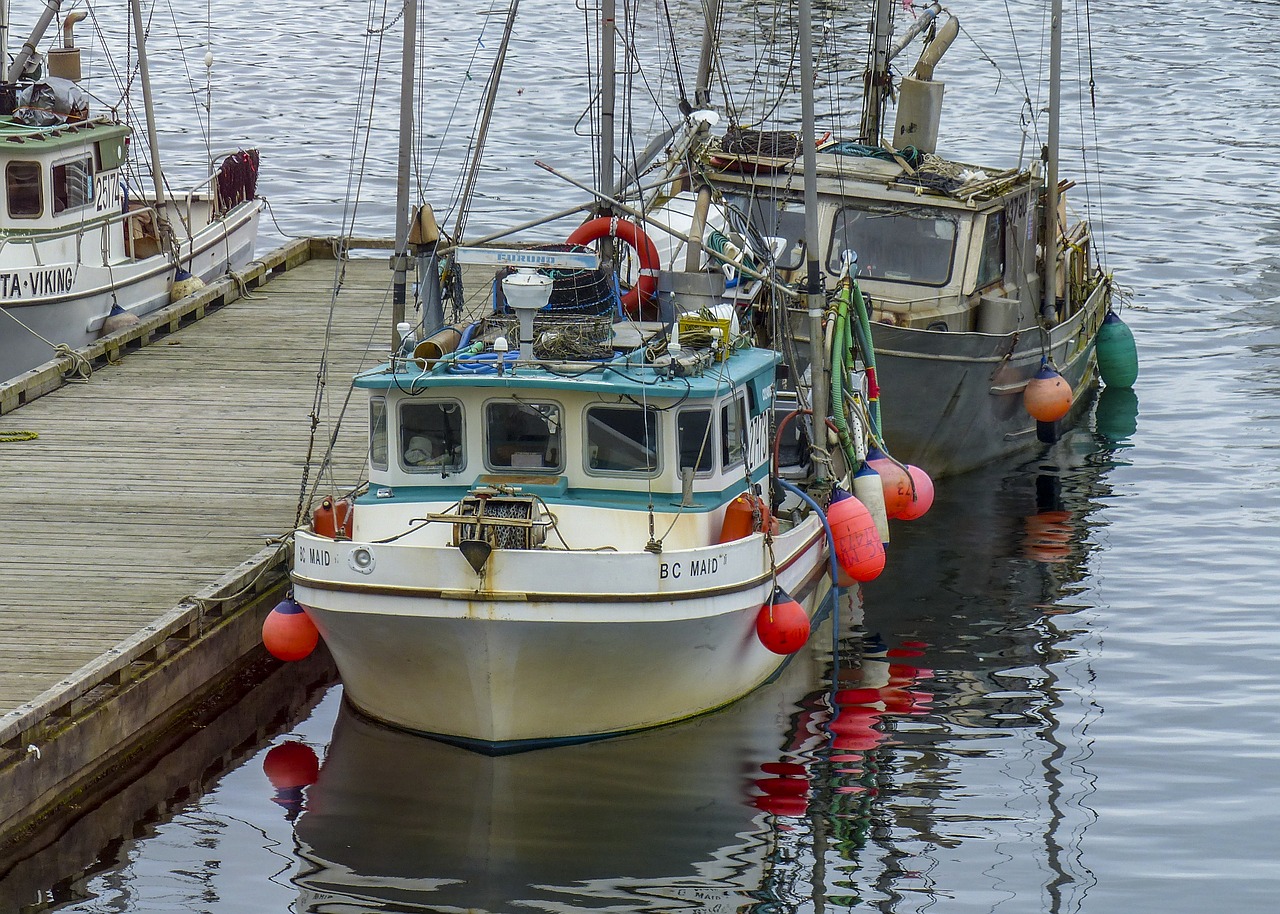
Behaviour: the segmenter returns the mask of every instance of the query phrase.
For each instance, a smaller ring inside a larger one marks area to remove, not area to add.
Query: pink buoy
[[[761,607],[756,620],[756,632],[761,644],[773,653],[787,655],[797,652],[807,643],[811,627],[808,615],[802,606],[780,587],[775,586],[771,601]]]
[[[1064,378],[1045,361],[1036,375],[1028,382],[1024,391],[1024,405],[1028,413],[1039,422],[1053,422],[1065,416],[1070,410],[1072,402],[1072,389]]]
[[[286,598],[274,607],[265,620],[262,629],[262,642],[270,654],[281,661],[295,661],[304,659],[314,651],[319,639],[318,630],[303,608],[291,598]]]
[[[836,488],[827,510],[827,515],[837,560],[841,568],[856,581],[865,582],[875,579],[883,570],[885,563],[885,550],[875,523],[868,509],[854,497]]]
[[[868,453],[866,464],[881,477],[887,518],[898,518],[911,500],[911,480],[904,468],[877,448],[872,448]]]
[[[914,465],[908,465],[907,470],[913,484],[913,490],[910,498],[897,516],[900,520],[914,520],[924,515],[931,508],[934,498],[934,485],[928,474],[920,468]]]

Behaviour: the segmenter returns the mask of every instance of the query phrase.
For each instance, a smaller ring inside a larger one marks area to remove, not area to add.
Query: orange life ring
[[[622,296],[621,304],[632,317],[638,316],[642,307],[651,303],[656,295],[660,258],[655,244],[641,228],[633,222],[615,217],[596,217],[578,227],[567,239],[567,243],[584,245],[604,237],[613,237],[629,245],[639,258],[640,274],[634,287]]]

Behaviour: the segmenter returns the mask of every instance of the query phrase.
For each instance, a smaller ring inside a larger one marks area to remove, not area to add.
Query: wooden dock
[[[318,368],[328,333],[328,383],[313,452],[322,455],[354,370],[386,357],[390,318],[390,273],[385,256],[343,261],[343,293],[331,310],[338,264],[328,243],[303,240],[266,256],[245,271],[82,353],[96,367],[86,382],[63,384],[57,368],[37,369],[20,390],[0,386],[0,500],[7,518],[0,529],[0,835],[28,824],[108,766],[135,733],[171,715],[255,649],[262,618],[282,592],[286,574],[284,538],[294,528],[311,440]],[[350,482],[365,456],[363,405],[337,448],[338,479]]]

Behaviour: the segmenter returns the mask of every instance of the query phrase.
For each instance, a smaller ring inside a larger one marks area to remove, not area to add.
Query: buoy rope
[[[33,440],[39,437],[38,432],[27,430],[12,430],[8,431],[0,431],[0,442],[6,443]]]

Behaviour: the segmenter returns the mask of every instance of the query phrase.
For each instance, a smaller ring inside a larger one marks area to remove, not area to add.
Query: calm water
[[[1105,194],[1092,200],[1105,226],[1108,263],[1134,295],[1123,315],[1138,336],[1143,369],[1134,396],[1105,390],[1087,423],[1044,452],[940,485],[938,504],[925,519],[897,527],[888,571],[842,614],[835,661],[826,630],[777,683],[723,713],[675,728],[600,744],[490,761],[371,726],[341,709],[340,687],[289,692],[292,709],[242,704],[251,735],[229,736],[139,815],[112,820],[97,837],[20,864],[0,878],[0,908],[78,911],[719,911],[802,912],[875,908],[887,912],[1272,912],[1279,897],[1280,637],[1276,524],[1280,514],[1280,208],[1273,178],[1280,163],[1280,75],[1273,63],[1275,2],[1095,0],[1090,11]],[[263,149],[262,191],[273,201],[266,246],[290,234],[335,233],[343,222],[364,24],[357,4],[319,3],[258,16],[227,0],[214,0],[215,83],[231,98],[213,109],[231,123],[215,147],[253,141]],[[548,28],[572,5],[537,0],[516,45],[506,84],[524,91],[501,107],[473,230],[582,198],[532,165],[533,153],[577,175],[589,175],[587,144],[570,131],[585,103],[574,31]],[[966,30],[938,73],[949,82],[945,128],[971,135],[956,156],[1017,156],[1020,137],[982,136],[987,118],[1017,117],[1022,92],[1017,67],[996,73],[989,63],[965,61],[973,38],[997,60],[1008,45],[1006,11],[995,3],[956,3]],[[501,19],[437,8],[435,91],[422,120],[444,125],[478,93],[485,65],[468,62],[479,40],[495,48]],[[357,228],[384,235],[394,148],[390,95],[363,135],[384,165],[361,189]],[[423,181],[433,202],[450,198],[464,127]],[[832,691],[883,686],[889,703],[872,717]],[[856,93],[827,84],[820,111],[853,111]],[[195,130],[167,138],[198,163],[201,143]],[[833,28],[851,58],[862,55],[863,33]],[[669,87],[672,73],[650,66],[650,82]],[[745,31],[737,65],[756,56]]]

